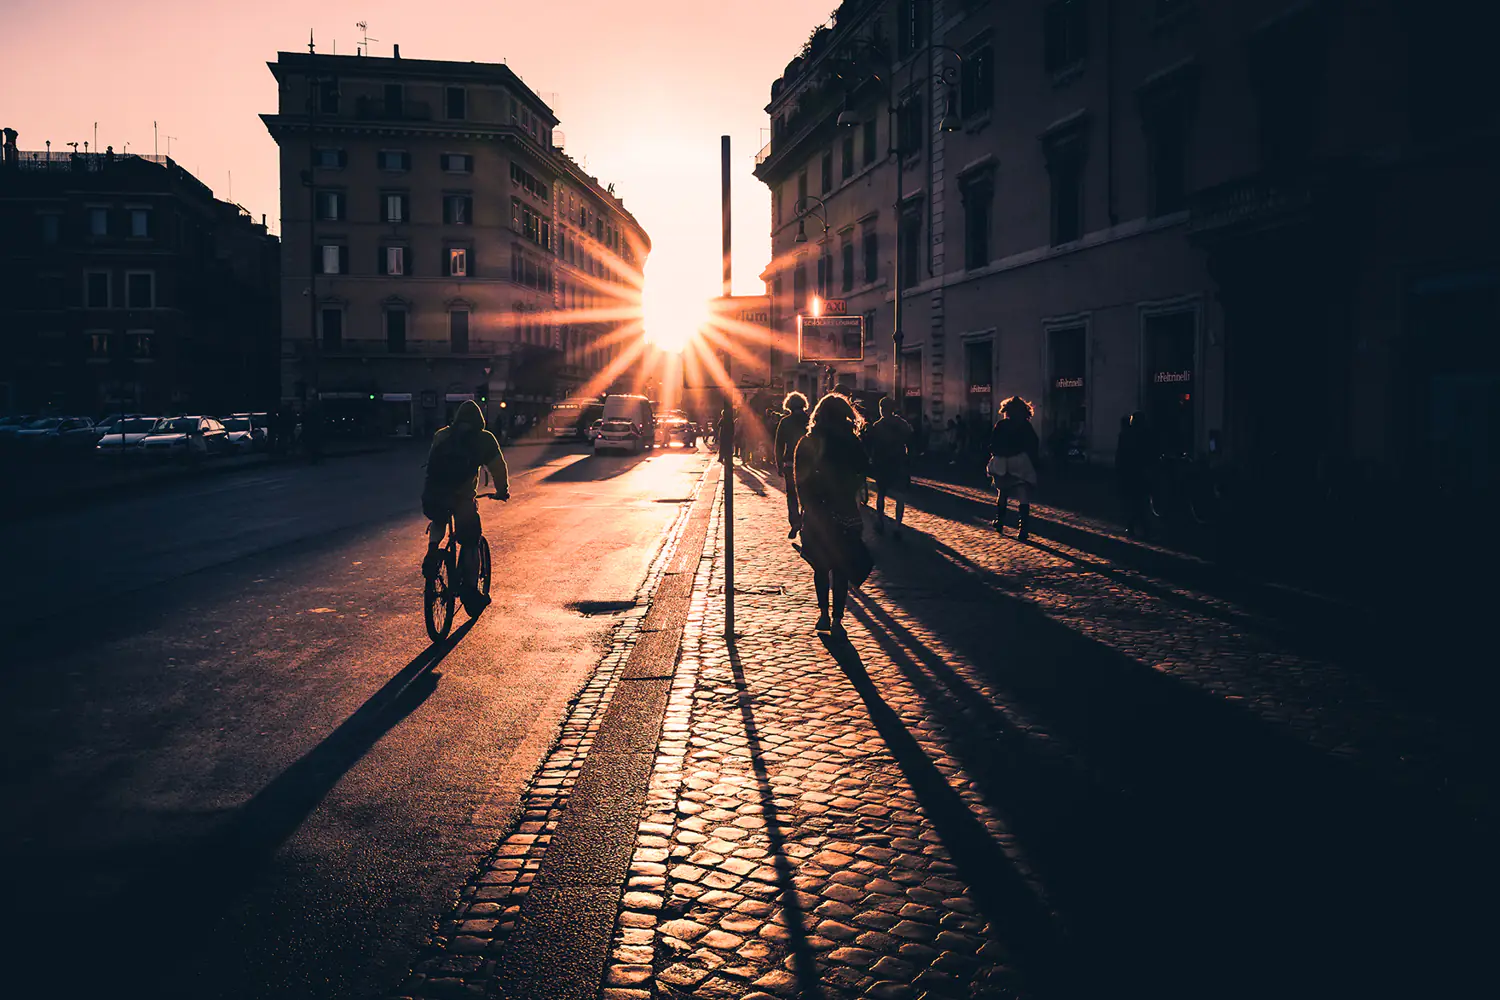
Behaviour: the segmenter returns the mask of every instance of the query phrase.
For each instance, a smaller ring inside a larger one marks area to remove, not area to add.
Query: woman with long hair
[[[815,407],[807,434],[797,443],[794,456],[794,478],[802,510],[803,554],[814,571],[814,582],[820,614],[815,628],[841,638],[846,634],[842,625],[849,587],[861,585],[871,569],[871,557],[862,540],[862,519],[857,496],[867,476],[868,460],[858,435],[863,422],[848,397],[835,393],[824,396]]]
[[[999,420],[995,423],[990,436],[990,457],[987,470],[997,490],[997,506],[994,527],[1003,536],[1009,497],[1018,501],[1019,525],[1017,540],[1024,542],[1028,536],[1030,504],[1037,482],[1036,468],[1039,463],[1039,439],[1030,422],[1033,412],[1031,405],[1020,396],[1011,396],[1001,404]]]

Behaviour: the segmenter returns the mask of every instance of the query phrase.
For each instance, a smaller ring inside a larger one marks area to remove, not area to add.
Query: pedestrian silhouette
[[[1018,504],[1018,540],[1024,542],[1028,536],[1031,499],[1037,483],[1037,467],[1040,463],[1038,437],[1030,422],[1032,406],[1020,396],[1011,396],[1001,405],[1001,416],[992,429],[990,440],[990,458],[986,469],[997,490],[996,517],[992,525],[1003,536],[1009,498],[1014,497]]]
[[[836,393],[824,396],[815,407],[808,432],[795,447],[794,476],[802,510],[803,555],[812,568],[820,615],[814,628],[844,638],[842,621],[849,588],[861,585],[873,567],[872,558],[862,539],[862,519],[857,497],[868,472],[868,459],[857,435],[861,421],[849,398]]]
[[[786,412],[777,423],[774,446],[775,464],[785,483],[789,529],[788,538],[795,537],[801,528],[801,518],[793,466],[796,445],[807,432],[809,417],[807,411],[808,401],[801,392],[794,391],[787,394],[783,402],[783,408]]]

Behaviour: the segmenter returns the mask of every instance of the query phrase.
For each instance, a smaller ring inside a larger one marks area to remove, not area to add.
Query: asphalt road
[[[481,506],[494,563],[493,605],[446,648],[429,648],[421,619],[419,561],[426,542],[416,505],[423,454],[414,450],[229,474],[75,512],[28,519],[0,528],[0,633],[9,636],[0,680],[0,858],[7,983],[48,983],[50,995],[114,993],[206,997],[372,997],[397,983],[432,921],[514,817],[522,788],[556,735],[564,710],[599,658],[613,623],[606,605],[631,600],[708,457],[675,449],[643,459],[521,448],[511,451],[514,500]]]

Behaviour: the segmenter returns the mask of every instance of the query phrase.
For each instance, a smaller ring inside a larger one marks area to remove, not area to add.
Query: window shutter
[[[410,152],[403,151],[399,155],[402,170],[410,170]]]
[[[341,246],[338,248],[339,266],[339,274],[349,274],[348,259],[348,246]]]
[[[443,201],[443,224],[452,224],[452,199],[448,196],[444,196]]]
[[[388,275],[388,248],[384,246],[377,246],[377,273],[381,275]]]

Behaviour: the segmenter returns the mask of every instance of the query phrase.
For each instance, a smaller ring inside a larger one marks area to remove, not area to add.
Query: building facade
[[[772,137],[755,170],[772,191],[773,262],[765,275],[788,353],[796,316],[815,294],[839,299],[869,320],[865,361],[837,366],[832,378],[846,387],[893,392],[893,308],[898,255],[904,318],[902,400],[940,431],[956,415],[988,424],[1001,397],[1018,392],[1038,405],[1038,431],[1052,444],[1079,443],[1092,461],[1111,462],[1120,417],[1146,411],[1171,451],[1215,454],[1248,474],[1318,485],[1354,465],[1366,480],[1400,477],[1419,455],[1423,474],[1452,495],[1494,489],[1500,378],[1493,337],[1500,319],[1500,260],[1484,235],[1500,217],[1495,185],[1497,119],[1475,43],[1450,30],[1444,4],[1149,0],[1054,0],[1024,4],[955,0],[847,0],[772,86]],[[786,378],[811,388],[822,373],[790,356]]]
[[[624,306],[639,305],[640,273],[650,247],[645,232],[612,193],[587,174],[553,142],[557,119],[546,105],[505,65],[401,59],[397,48],[392,58],[281,52],[270,67],[279,85],[279,112],[262,117],[280,147],[285,260],[282,286],[283,400],[298,407],[318,400],[333,425],[363,434],[426,434],[447,421],[460,401],[474,398],[493,419],[516,427],[539,418],[551,401],[590,381],[622,348],[615,335]]]
[[[273,406],[277,395],[279,241],[238,206],[216,199],[209,188],[168,157],[20,150],[14,130],[6,130],[0,168],[0,256],[6,260],[0,317],[8,342],[0,357],[0,409],[13,413],[65,413],[94,416],[121,411],[156,413],[199,412],[218,414]]]

